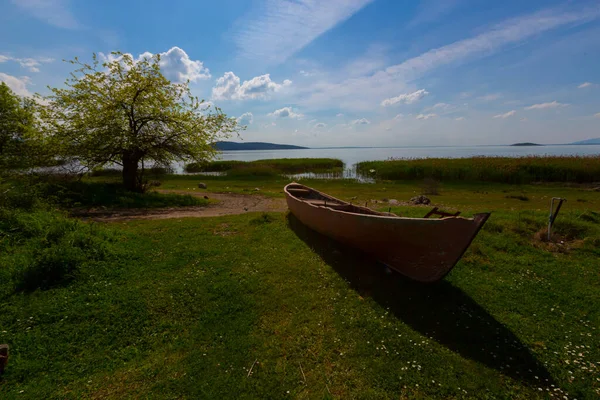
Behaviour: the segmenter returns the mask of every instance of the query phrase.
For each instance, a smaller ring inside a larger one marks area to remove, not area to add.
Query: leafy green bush
[[[58,180],[47,179],[34,182],[30,182],[25,185],[14,183],[6,193],[0,192],[0,207],[12,208],[31,209],[38,207],[42,203],[50,204],[65,208],[82,207],[138,208],[176,207],[181,206],[199,206],[208,204],[207,200],[190,195],[168,194],[155,192],[139,193],[125,190],[121,184],[100,182],[89,182],[74,180]]]
[[[15,208],[26,209],[30,210],[39,207],[41,201],[39,192],[35,186],[30,187],[29,190],[23,190],[21,187],[8,186],[4,187],[0,187],[0,208],[4,208],[8,209]]]
[[[18,291],[32,291],[38,289],[48,289],[52,287],[66,284],[76,278],[82,268],[107,259],[113,254],[112,249],[113,236],[111,232],[93,225],[67,218],[58,212],[48,211],[37,211],[29,212],[13,209],[0,208],[0,270],[10,278],[13,287]]]

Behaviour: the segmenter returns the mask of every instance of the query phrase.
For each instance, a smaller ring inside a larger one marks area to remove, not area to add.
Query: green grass
[[[117,398],[140,397],[171,398],[415,398],[546,398],[549,389],[559,388],[571,398],[594,398],[598,393],[599,338],[595,330],[599,323],[597,259],[600,255],[598,222],[580,220],[575,213],[563,216],[578,228],[579,245],[569,250],[549,251],[530,236],[546,221],[543,212],[520,217],[505,212],[495,214],[457,268],[440,285],[424,286],[410,282],[302,227],[293,219],[281,214],[232,216],[220,218],[130,222],[113,225],[119,236],[115,251],[128,255],[114,262],[101,261],[82,269],[78,280],[65,287],[3,297],[0,308],[0,342],[10,343],[13,357],[0,386],[2,398]]]
[[[277,174],[290,174],[311,172],[315,173],[336,172],[341,172],[344,166],[343,162],[339,159],[321,158],[299,158],[297,159],[269,159],[246,162],[242,161],[215,161],[204,163],[193,163],[185,166],[186,172],[221,172],[228,171],[228,175],[235,171],[243,171],[247,169],[254,169],[271,170]]]
[[[81,268],[111,258],[111,233],[94,225],[84,224],[74,219],[67,218],[58,212],[39,210],[29,212],[16,209],[0,209],[0,269],[0,279],[6,283],[0,288],[0,297],[8,296],[12,293],[42,289],[48,289],[66,284],[78,278]]]
[[[492,216],[456,268],[439,284],[424,286],[409,281],[357,253],[306,229],[288,214],[251,214],[213,218],[130,221],[103,225],[86,224],[45,212],[2,214],[0,226],[0,342],[11,345],[11,360],[0,384],[0,398],[412,398],[597,398],[600,393],[600,335],[600,301],[598,263],[600,252],[600,205],[597,192],[558,185],[527,185],[444,183],[432,201],[443,208],[462,210],[465,215],[493,209]],[[420,182],[361,184],[350,181],[313,181],[307,183],[343,199],[358,202],[395,198],[404,201],[420,191]],[[244,193],[258,186],[262,194],[282,197],[283,177],[261,180],[168,176],[161,187],[193,192],[199,181],[206,181],[210,189]],[[52,264],[57,253],[76,267],[55,283],[36,290],[19,290],[23,270]],[[568,197],[554,227],[556,244],[540,241],[540,232],[547,224],[549,197]],[[429,207],[392,207],[392,211],[405,216],[423,216]],[[388,210],[388,203],[373,203],[372,207]],[[81,253],[70,254],[72,243]],[[98,184],[99,176],[84,182]],[[528,202],[510,196],[527,196]]]
[[[208,200],[190,195],[153,192],[139,193],[125,191],[117,179],[113,182],[93,180],[80,181],[74,180],[61,180],[44,181],[34,180],[22,182],[14,181],[9,184],[5,184],[6,192],[0,195],[0,206],[22,208],[27,203],[31,209],[38,202],[48,203],[64,209],[83,208],[155,208],[193,206],[203,206],[208,204]]]
[[[598,182],[600,175],[600,156],[531,156],[519,158],[495,157],[479,157],[455,159],[416,159],[360,162],[357,166],[357,171],[364,175],[385,180],[411,180],[432,178],[444,181],[493,182],[516,184],[523,184],[535,182],[561,182],[584,183]]]
[[[460,182],[443,182],[439,184],[439,195],[429,196],[434,204],[443,208],[458,209],[463,211],[514,210],[529,210],[544,211],[548,209],[552,197],[568,198],[567,209],[600,209],[600,197],[597,192],[585,186],[571,186],[555,183],[529,185],[494,183]],[[282,177],[253,178],[245,177],[238,178],[189,175],[169,175],[162,180],[161,189],[183,191],[191,193],[202,193],[206,191],[257,194],[275,197],[283,197],[283,187],[293,180]],[[423,192],[421,181],[382,181],[372,184],[362,184],[353,180],[341,179],[326,180],[322,179],[302,179],[300,182],[344,200],[360,204],[368,203],[374,207],[378,207],[372,200],[394,199],[405,201]],[[199,181],[207,184],[208,190],[196,188]],[[261,191],[254,191],[257,187]]]

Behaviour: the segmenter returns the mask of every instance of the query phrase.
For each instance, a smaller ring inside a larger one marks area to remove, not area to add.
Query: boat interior
[[[289,194],[301,200],[314,206],[326,208],[334,210],[367,215],[390,216],[400,217],[400,216],[390,212],[378,212],[365,207],[354,205],[334,198],[299,184],[293,184],[287,187],[287,190]],[[439,210],[437,206],[432,209],[422,218],[428,218],[432,216],[436,216],[440,218],[452,217],[456,217],[460,215],[460,211],[453,213],[449,213]]]
[[[361,214],[385,216],[395,216],[395,214],[378,212],[365,207],[357,206],[325,195],[317,191],[309,189],[303,186],[299,185],[297,186],[291,186],[287,188],[289,194],[314,206],[353,213]]]

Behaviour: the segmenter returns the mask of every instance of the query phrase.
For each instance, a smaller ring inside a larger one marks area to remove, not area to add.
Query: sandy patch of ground
[[[182,191],[172,191],[162,190],[159,192],[170,193],[189,194],[200,197],[207,196],[209,199],[219,201],[204,207],[185,207],[150,209],[115,209],[109,210],[101,209],[79,210],[72,213],[73,216],[88,220],[103,221],[118,221],[138,219],[161,219],[191,217],[213,217],[227,215],[242,214],[248,212],[283,212],[288,209],[284,198],[272,198],[256,194],[251,195],[227,193],[214,193],[210,192],[194,193]]]

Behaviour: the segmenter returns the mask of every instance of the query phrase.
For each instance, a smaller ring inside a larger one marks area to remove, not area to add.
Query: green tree
[[[46,136],[51,138],[62,157],[75,159],[88,169],[114,163],[122,166],[123,185],[129,190],[142,191],[144,187],[143,178],[144,164],[150,162],[160,165],[168,165],[174,161],[201,161],[212,158],[216,151],[212,145],[216,140],[238,131],[235,119],[229,118],[218,108],[209,105],[191,95],[188,83],[173,83],[164,77],[159,68],[160,55],[135,60],[128,54],[113,52],[110,61],[103,62],[94,54],[92,64],[82,63],[77,58],[69,62],[77,68],[66,81],[64,88],[50,88],[52,94],[44,99],[45,105],[40,111]]]
[[[34,108],[35,104],[32,99],[22,98],[15,94],[4,82],[0,82],[0,168],[8,168],[23,167],[29,165],[27,158],[29,152],[27,151],[28,145],[35,135],[35,117]]]

